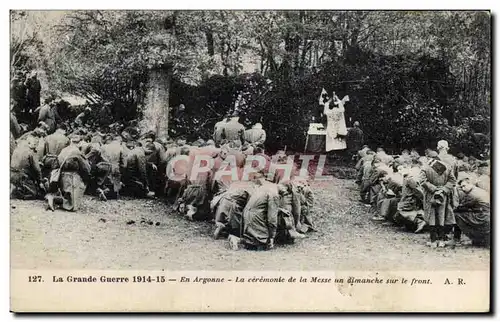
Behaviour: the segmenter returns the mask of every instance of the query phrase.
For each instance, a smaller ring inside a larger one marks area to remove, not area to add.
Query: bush
[[[323,87],[331,94],[334,90],[340,98],[349,94],[350,102],[346,104],[346,122],[349,127],[357,120],[361,122],[361,126],[365,133],[366,143],[373,147],[382,146],[391,152],[396,153],[405,148],[417,148],[422,152],[427,148],[434,148],[439,140],[445,139],[460,149],[474,154],[478,148],[471,144],[471,138],[466,136],[489,123],[489,117],[467,118],[453,112],[458,106],[454,97],[454,80],[445,62],[425,56],[418,59],[405,56],[385,56],[362,53],[355,59],[325,63],[319,70],[285,79],[279,73],[269,80],[258,74],[248,74],[237,76],[214,76],[196,87],[175,81],[172,88],[171,107],[183,103],[187,108],[180,121],[172,130],[176,133],[185,135],[192,140],[201,137],[207,138],[211,136],[215,123],[223,118],[226,113],[233,112],[238,93],[242,92],[245,103],[240,107],[241,121],[248,126],[256,122],[262,123],[268,134],[267,144],[271,151],[286,147],[295,151],[302,151],[308,126],[318,106],[318,98]]]

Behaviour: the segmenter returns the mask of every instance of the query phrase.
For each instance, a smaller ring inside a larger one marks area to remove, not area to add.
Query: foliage
[[[173,105],[185,104],[187,108],[176,130],[193,140],[199,137],[209,137],[216,122],[222,119],[225,114],[232,111],[236,102],[236,93],[243,93],[246,104],[240,111],[247,126],[260,121],[268,133],[268,143],[277,149],[286,147],[298,151],[302,150],[305,142],[305,134],[317,104],[321,87],[326,88],[328,92],[335,91],[339,96],[350,95],[351,100],[346,105],[346,118],[349,127],[355,120],[360,120],[369,144],[373,147],[382,146],[395,153],[404,148],[420,147],[422,153],[425,148],[435,148],[438,140],[445,139],[460,150],[478,154],[480,150],[470,147],[471,138],[465,134],[477,132],[489,122],[489,118],[482,117],[462,119],[460,126],[451,124],[446,115],[448,110],[454,108],[454,94],[453,87],[442,87],[445,77],[452,81],[452,76],[443,72],[448,69],[444,62],[426,56],[416,59],[409,56],[392,57],[369,54],[363,54],[352,64],[348,60],[335,62],[323,66],[321,73],[311,73],[293,78],[293,82],[272,81],[257,74],[226,77],[214,76],[199,86],[188,89],[179,85],[174,87]]]
[[[25,74],[34,69],[46,68],[46,60],[43,42],[39,35],[39,31],[44,29],[37,16],[28,11],[11,11],[10,14],[11,26],[10,49],[10,72],[11,80],[17,73]]]
[[[148,71],[152,69],[171,69],[175,75],[180,74],[184,77],[190,77],[186,71],[197,65],[194,61],[201,62],[197,54],[199,45],[199,35],[193,32],[192,22],[182,12],[164,11],[78,11],[65,17],[57,27],[58,33],[64,41],[55,50],[58,54],[54,56],[53,74],[58,76],[52,83],[63,91],[77,94],[85,97],[93,103],[111,102],[117,119],[129,119],[137,116],[138,108],[144,101],[148,78]]]
[[[144,103],[149,73],[153,69],[166,69],[173,74],[169,102],[165,102],[165,109],[172,105],[177,119],[171,125],[171,135],[183,134],[191,138],[210,136],[214,124],[234,109],[240,93],[242,102],[238,107],[248,125],[260,121],[268,132],[269,146],[302,150],[310,117],[318,106],[317,101],[322,87],[341,96],[348,94],[351,100],[346,106],[346,119],[349,127],[355,120],[361,121],[368,143],[397,151],[404,147],[433,147],[438,139],[447,139],[456,146],[478,153],[472,144],[474,133],[489,135],[490,111],[490,68],[491,18],[487,12],[450,11],[231,11],[77,11],[64,13],[49,34],[47,25],[27,17],[21,12],[13,12],[12,16],[17,26],[43,26],[44,38],[33,32],[29,47],[43,50],[21,50],[25,58],[17,64],[28,69],[43,65],[48,74],[51,88],[83,96],[93,103],[111,102],[115,118],[124,120],[140,116],[139,106]],[[16,32],[11,48],[15,53],[18,40],[23,32]],[[177,113],[175,107],[183,103],[187,109],[182,113]]]

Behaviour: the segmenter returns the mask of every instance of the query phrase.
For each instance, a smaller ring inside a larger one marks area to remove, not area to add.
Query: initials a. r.
[[[465,285],[465,283],[463,279],[461,278],[457,278],[457,285]],[[454,283],[450,282],[450,281],[447,277],[444,283],[446,285],[451,285]]]

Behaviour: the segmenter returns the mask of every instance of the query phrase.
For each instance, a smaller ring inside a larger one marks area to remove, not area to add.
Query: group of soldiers
[[[423,157],[415,150],[405,150],[398,156],[388,155],[381,147],[374,152],[365,145],[359,152],[359,158],[356,168],[358,172],[357,181],[359,185],[362,202],[369,206],[375,221],[385,221],[402,226],[416,233],[428,230],[431,238],[426,244],[432,248],[462,245],[467,243],[462,239],[462,234],[466,235],[472,244],[478,246],[490,246],[490,161],[467,157],[462,153],[458,153],[456,157],[450,154],[448,142],[441,139],[437,145],[437,151],[427,149]]]
[[[41,84],[38,78],[38,73],[35,71],[28,72],[22,71],[17,71],[13,77],[11,83],[11,96],[13,109],[17,114],[21,121],[26,121],[31,119],[31,115],[40,104]]]
[[[190,220],[208,220],[214,222],[214,238],[226,237],[234,250],[242,246],[252,249],[265,250],[273,248],[276,243],[293,243],[296,239],[305,237],[304,233],[315,230],[311,218],[311,210],[314,199],[307,181],[284,180],[279,174],[271,175],[273,161],[264,152],[266,134],[259,122],[247,130],[239,121],[237,115],[228,116],[215,125],[213,138],[208,140],[199,139],[188,144],[183,137],[176,140],[159,138],[151,131],[141,134],[135,121],[125,126],[115,123],[106,128],[90,129],[86,124],[86,110],[71,122],[61,122],[53,112],[53,106],[47,104],[39,108],[38,125],[33,130],[23,133],[15,117],[11,113],[11,197],[22,199],[44,199],[47,203],[47,209],[53,211],[58,208],[69,211],[77,211],[85,194],[93,195],[103,201],[119,198],[123,195],[138,198],[160,198],[172,204],[175,210]],[[248,155],[261,155],[266,161],[266,166],[252,174],[248,180],[241,180]],[[202,155],[211,160],[209,170],[194,177],[190,176],[197,155]],[[238,180],[227,174],[234,170],[237,174]],[[171,162],[182,156],[184,162]],[[284,152],[278,160],[286,159]]]

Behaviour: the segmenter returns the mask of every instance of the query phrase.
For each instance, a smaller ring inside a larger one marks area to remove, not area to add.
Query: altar
[[[304,149],[304,153],[309,152],[320,153],[325,151],[326,129],[322,123],[310,123],[308,131],[306,135],[306,141]]]
[[[325,153],[326,135],[327,134],[326,129],[322,123],[310,123],[308,131],[306,135],[306,141],[304,149],[304,153],[308,152],[319,153]],[[349,127],[347,130],[351,129]]]

